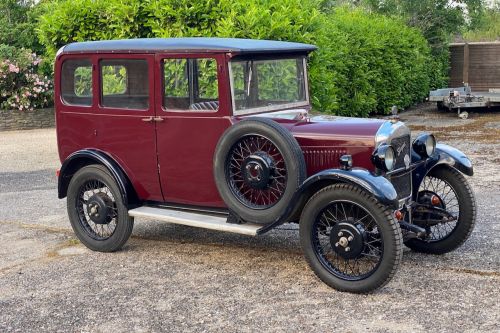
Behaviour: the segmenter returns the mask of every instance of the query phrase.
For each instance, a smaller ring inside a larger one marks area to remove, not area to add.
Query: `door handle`
[[[144,122],[151,122],[155,119],[152,117],[148,117],[140,119]]]
[[[164,118],[160,117],[155,117],[152,119],[156,122],[163,122],[164,120]]]

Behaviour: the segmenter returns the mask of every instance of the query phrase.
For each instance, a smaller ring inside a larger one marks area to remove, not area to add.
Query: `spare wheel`
[[[306,168],[304,158],[298,143],[290,131],[271,119],[254,117],[245,119],[227,129],[219,140],[214,157],[214,177],[219,192],[227,207],[245,221],[264,224],[272,222],[281,216],[289,204],[296,191],[305,179],[306,175]]]

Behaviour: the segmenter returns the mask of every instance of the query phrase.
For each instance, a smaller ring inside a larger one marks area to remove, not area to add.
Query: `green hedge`
[[[45,3],[46,14],[41,17],[38,29],[40,39],[52,57],[62,45],[76,41],[144,37],[210,36],[282,40],[313,43],[320,49],[312,54],[309,67],[311,82],[311,93],[313,105],[317,111],[346,115],[365,116],[371,113],[387,113],[393,104],[405,108],[423,99],[428,93],[430,80],[436,73],[427,67],[432,61],[427,43],[418,30],[407,27],[403,21],[348,8],[340,8],[328,13],[323,13],[319,10],[322,0],[257,0],[252,2],[241,0],[72,0]]]

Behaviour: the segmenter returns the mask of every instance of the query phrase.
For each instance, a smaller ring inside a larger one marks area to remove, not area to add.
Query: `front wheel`
[[[448,167],[439,167],[430,171],[421,184],[419,190],[417,197],[417,203],[420,205],[429,205],[432,200],[434,200],[435,207],[446,212],[448,218],[444,218],[440,215],[429,213],[425,213],[415,212],[412,217],[415,224],[427,229],[427,237],[425,240],[417,239],[410,239],[404,243],[414,251],[433,254],[443,254],[451,251],[457,248],[465,242],[472,232],[475,224],[476,216],[476,202],[473,191],[471,187],[463,175],[455,169]]]
[[[356,293],[367,293],[379,288],[388,283],[395,273],[402,258],[402,237],[400,228],[391,211],[386,207],[382,205],[366,192],[354,186],[345,184],[337,184],[324,188],[311,197],[303,210],[300,221],[300,238],[306,259],[310,267],[321,280],[330,286],[340,291],[346,291]]]
[[[133,228],[133,218],[129,217],[127,209],[123,201],[118,187],[115,180],[111,175],[106,168],[101,165],[90,165],[82,168],[73,176],[68,188],[67,201],[67,208],[71,225],[76,235],[83,244],[92,250],[103,252],[112,252],[121,248],[129,238]]]

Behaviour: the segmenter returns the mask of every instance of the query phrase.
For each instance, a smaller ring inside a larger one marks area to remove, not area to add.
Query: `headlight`
[[[385,171],[390,171],[394,169],[395,161],[395,154],[394,150],[391,146],[386,144],[382,144],[375,150],[373,154],[371,159],[373,163],[376,167]]]
[[[436,141],[435,137],[431,134],[423,133],[425,134],[420,134],[414,141],[412,145],[414,151],[423,158],[427,158],[433,155],[435,151],[436,145]]]

